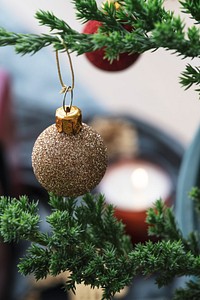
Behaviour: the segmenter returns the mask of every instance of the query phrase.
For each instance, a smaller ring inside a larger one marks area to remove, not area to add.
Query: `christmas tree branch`
[[[40,25],[44,25],[50,28],[50,31],[55,31],[59,34],[61,34],[64,32],[67,34],[76,33],[76,31],[71,28],[65,21],[58,18],[51,12],[47,11],[40,10],[36,12],[35,17],[37,19],[38,19]]]
[[[23,196],[19,200],[1,197],[0,206],[0,233],[5,242],[28,240],[31,244],[19,265],[20,272],[25,275],[33,273],[37,280],[44,278],[49,274],[55,276],[63,272],[68,271],[70,275],[66,283],[66,288],[75,291],[75,284],[82,282],[93,287],[102,287],[104,291],[103,299],[111,299],[114,294],[131,283],[133,277],[137,275],[150,276],[156,273],[158,286],[167,285],[175,276],[190,275],[200,276],[200,261],[198,251],[194,251],[193,247],[189,248],[188,244],[182,237],[180,231],[175,224],[171,209],[165,207],[161,201],[157,201],[154,209],[149,210],[149,221],[153,221],[154,234],[167,238],[170,233],[173,239],[154,243],[138,244],[133,247],[128,236],[124,232],[124,225],[115,219],[112,206],[107,206],[102,195],[95,196],[88,194],[83,197],[82,202],[79,206],[74,198],[63,198],[50,195],[51,214],[46,217],[51,229],[45,233],[39,231],[40,218],[38,212],[38,203],[30,202],[27,197]]]
[[[80,0],[74,2],[77,9],[77,17],[84,21],[94,18],[101,21],[104,25],[96,35],[85,35],[74,30],[64,21],[56,17],[53,13],[41,11],[36,12],[36,17],[41,25],[49,26],[51,34],[47,35],[20,34],[9,32],[1,28],[0,35],[0,46],[12,45],[16,45],[17,52],[24,53],[22,54],[37,52],[42,48],[51,44],[58,49],[62,39],[63,39],[71,51],[75,51],[79,54],[101,48],[107,45],[107,57],[111,60],[117,57],[119,53],[126,52],[130,53],[135,52],[143,52],[149,50],[154,50],[161,47],[172,50],[185,57],[199,57],[200,53],[200,45],[199,47],[200,33],[199,28],[194,26],[189,27],[187,31],[184,30],[184,23],[179,17],[175,17],[172,12],[165,10],[162,6],[162,1],[133,1],[125,0],[118,11],[113,4],[104,4],[104,10],[98,9],[95,0],[87,1]],[[133,30],[129,32],[120,24],[128,24],[132,26]],[[108,50],[113,49],[113,44],[115,44],[115,54]],[[31,46],[28,52],[27,45],[29,42]]]
[[[195,206],[198,214],[200,215],[200,189],[197,187],[193,187],[190,192],[189,195],[190,198],[195,202]]]
[[[186,283],[186,288],[181,288],[177,289],[175,296],[174,295],[173,300],[189,300],[187,299],[198,300],[200,297],[200,281],[195,278],[195,281],[190,280],[190,281]]]
[[[45,277],[49,274],[55,276],[65,271],[71,271],[71,276],[66,284],[66,288],[74,290],[76,282],[83,282],[90,285],[105,288],[107,299],[123,286],[128,277],[130,283],[131,277],[122,271],[122,265],[132,247],[129,237],[124,234],[124,225],[116,220],[113,214],[113,208],[110,206],[105,206],[104,198],[100,195],[96,198],[90,194],[83,196],[83,202],[79,207],[74,199],[65,199],[51,195],[50,198],[50,204],[52,208],[52,213],[47,217],[47,221],[50,225],[51,229],[48,233],[40,233],[39,228],[40,218],[38,214],[37,203],[29,203],[28,197],[22,197],[18,200],[4,197],[1,198],[0,216],[0,233],[5,242],[24,240],[28,240],[32,243],[28,250],[26,256],[20,261],[19,270],[25,275],[33,273],[37,280]],[[119,272],[121,281],[119,284],[116,276]],[[122,259],[116,265],[116,259],[121,257]],[[113,280],[113,287],[108,287]]]
[[[14,198],[12,199],[5,197],[1,197],[0,206],[0,234],[4,240],[4,242],[10,242],[12,241],[17,242],[22,239],[25,240],[31,240],[39,243],[43,245],[47,245],[46,235],[39,233],[39,226],[40,218],[38,214],[37,203],[31,202],[30,204],[26,196],[23,196],[18,200]]]
[[[191,14],[192,18],[197,21],[198,24],[200,21],[200,4],[199,0],[192,0],[194,1],[185,0],[183,1],[179,1],[181,4],[183,8],[182,11],[187,14]]]
[[[159,287],[166,285],[172,281],[176,276],[191,275],[199,276],[200,272],[197,267],[200,262],[199,256],[195,257],[191,252],[185,251],[184,246],[181,241],[162,241],[156,243],[148,242],[144,245],[140,244],[136,245],[135,249],[130,253],[131,260],[135,267],[136,273],[141,274],[145,276],[149,276],[155,273],[157,278],[156,281]]]
[[[92,0],[85,1],[79,0],[73,0],[74,5],[76,9],[76,13],[77,19],[81,20],[84,23],[90,20],[96,20],[103,23],[107,24],[109,26],[113,27],[113,25],[118,28],[122,28],[119,24],[116,19],[116,9],[114,3],[106,3],[106,2],[102,5],[102,9],[99,9],[97,4],[96,1]]]
[[[56,36],[44,34],[40,35],[34,34],[25,34],[9,32],[4,29],[5,28],[0,28],[0,46],[6,46],[10,45],[15,47],[16,52],[23,55],[26,54],[34,54],[39,51],[43,48],[53,44],[54,46],[55,44],[55,48],[64,48],[58,45],[62,44],[61,43],[60,39]]]
[[[16,52],[21,54],[25,54],[29,53],[33,54],[45,47],[52,45],[55,50],[65,50],[63,43],[65,43],[70,51],[75,52],[80,55],[86,52],[94,51],[103,47],[105,48],[105,57],[112,62],[115,59],[122,53],[126,52],[131,54],[135,52],[142,53],[146,51],[164,48],[184,57],[200,57],[200,29],[194,25],[186,29],[184,22],[180,17],[176,17],[173,12],[166,10],[163,5],[163,0],[133,0],[117,1],[121,5],[116,7],[114,2],[106,3],[99,9],[95,0],[74,0],[73,2],[77,12],[77,18],[83,22],[93,19],[101,22],[102,25],[96,34],[86,34],[80,33],[71,28],[65,21],[58,18],[51,12],[46,12],[41,10],[36,13],[35,17],[39,20],[39,24],[49,27],[51,33],[38,35],[34,34],[25,34],[9,32],[0,27],[0,46],[5,46],[10,45],[15,46]],[[182,85],[187,88],[193,85],[199,86],[199,67],[194,68],[187,66],[180,80]],[[184,12],[190,15],[199,23],[199,1],[189,1],[180,1]],[[126,29],[127,25],[132,28],[131,32]]]
[[[162,201],[163,200],[157,200],[155,204],[154,208],[150,208],[147,213],[147,218],[146,220],[149,225],[148,232],[150,237],[151,236],[155,236],[167,241],[181,241],[182,245],[183,245],[186,252],[190,251],[194,254],[193,255],[197,256],[200,254],[199,241],[199,236],[194,232],[190,233],[190,234],[187,239],[184,238],[176,222],[172,207],[170,208],[165,205]]]
[[[193,85],[199,86],[200,84],[200,68],[198,67],[192,67],[192,66],[188,64],[186,67],[185,71],[182,74],[180,78],[180,83],[187,89],[191,87]],[[196,91],[200,92],[200,89],[198,88],[197,87]]]

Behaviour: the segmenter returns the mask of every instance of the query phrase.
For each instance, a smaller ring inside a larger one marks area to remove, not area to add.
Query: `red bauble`
[[[85,53],[86,56],[89,61],[98,68],[107,71],[120,71],[125,69],[129,67],[137,60],[140,55],[139,53],[127,54],[129,53],[123,53],[119,55],[119,59],[115,59],[111,64],[108,60],[104,58],[105,54],[105,53],[104,49],[100,49],[95,51]],[[87,22],[83,30],[83,33],[90,34],[95,34],[100,26],[102,26],[101,22],[94,20],[92,20]],[[130,28],[126,29],[129,30],[129,29]]]

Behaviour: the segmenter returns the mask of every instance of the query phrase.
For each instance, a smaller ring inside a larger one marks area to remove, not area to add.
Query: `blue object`
[[[195,210],[195,202],[188,198],[188,193],[190,192],[192,187],[199,186],[200,166],[200,129],[199,127],[191,144],[185,153],[181,167],[179,176],[178,181],[176,203],[176,218],[179,225],[183,233],[184,237],[187,237],[192,231],[200,229],[199,221],[197,214]]]

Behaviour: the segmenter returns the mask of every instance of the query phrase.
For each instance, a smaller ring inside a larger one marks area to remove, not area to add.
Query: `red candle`
[[[131,235],[133,242],[143,242],[148,239],[147,232],[147,224],[145,223],[146,215],[146,210],[152,206],[157,199],[162,198],[167,204],[171,200],[172,184],[170,177],[164,169],[152,162],[145,160],[133,159],[135,160],[127,160],[114,163],[109,166],[105,175],[99,186],[100,192],[105,195],[107,203],[115,205],[115,214],[117,218],[122,220],[126,226],[127,233]]]

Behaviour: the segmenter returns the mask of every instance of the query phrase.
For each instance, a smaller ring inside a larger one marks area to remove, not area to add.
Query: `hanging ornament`
[[[113,60],[112,63],[107,59],[105,57],[105,48],[104,48],[93,51],[85,53],[85,55],[87,58],[93,65],[102,70],[109,71],[121,71],[129,67],[136,62],[140,55],[139,53],[131,53],[133,54],[125,53],[120,53],[118,59]],[[88,34],[95,34],[102,25],[102,23],[98,21],[94,20],[89,20],[86,24],[83,29],[83,33]],[[128,31],[132,31],[132,27],[126,25],[122,26]],[[115,4],[116,10],[120,8],[120,6],[117,1]],[[108,4],[109,3],[114,1],[109,1],[107,0]]]
[[[52,192],[57,195],[69,197],[76,197],[84,194],[94,189],[101,180],[106,170],[107,164],[107,151],[103,141],[99,134],[91,127],[83,123],[82,122],[82,115],[80,110],[77,106],[72,106],[74,81],[73,82],[72,87],[66,87],[62,81],[59,64],[57,55],[57,62],[60,80],[63,87],[64,97],[63,106],[57,109],[56,114],[56,123],[45,129],[38,137],[34,145],[32,155],[32,162],[33,170],[38,181],[48,192]],[[71,101],[69,106],[65,104],[65,99],[68,92],[71,92]],[[70,58],[70,63],[73,77],[73,71]]]

